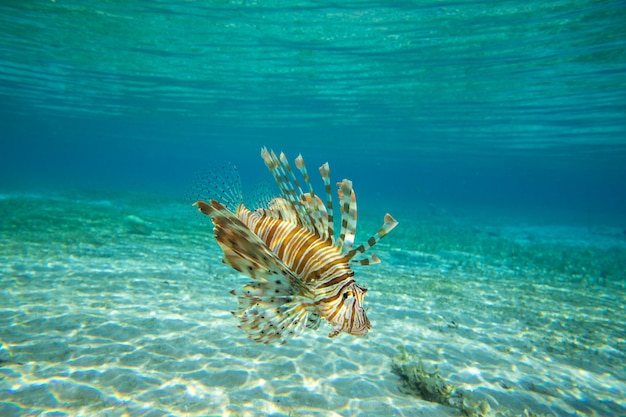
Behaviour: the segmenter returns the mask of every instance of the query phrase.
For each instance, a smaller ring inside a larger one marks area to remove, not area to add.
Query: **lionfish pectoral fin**
[[[267,344],[274,342],[284,343],[293,337],[302,333],[305,327],[314,329],[319,327],[319,315],[315,315],[306,307],[309,303],[300,296],[295,296],[274,283],[269,282],[252,282],[245,286],[243,290],[234,292],[238,299],[238,307],[236,315],[241,319],[241,327],[254,341]]]
[[[195,206],[199,208],[197,209],[204,214],[209,216],[212,211],[212,207],[210,205],[203,201],[197,201],[191,206]]]
[[[216,240],[224,252],[224,261],[236,270],[246,274],[255,280],[245,285],[243,289],[234,292],[238,299],[238,306],[236,314],[240,319],[240,327],[255,341],[263,343],[279,342],[284,343],[292,337],[302,332],[305,327],[319,326],[319,315],[313,314],[311,297],[302,281],[270,250],[262,240],[249,229],[233,214],[218,202],[212,200],[210,204],[200,202],[196,204],[202,212],[210,216],[214,224]]]
[[[248,275],[252,278],[264,281],[271,281],[287,287],[294,287],[294,291],[302,286],[300,279],[292,273],[288,267],[270,250],[262,240],[249,229],[232,213],[218,202],[211,200],[210,205],[204,202],[195,203],[203,213],[210,216],[214,224],[214,231],[215,237],[225,256],[224,260],[226,264],[238,271]]]
[[[398,223],[388,212],[384,217],[384,222],[378,231],[367,240],[367,242],[354,249],[350,250],[346,255],[348,259],[352,259],[355,255],[364,253],[375,245],[384,237],[398,225]],[[381,262],[378,258],[372,255],[374,262],[362,263],[364,265],[376,263]]]
[[[335,337],[336,336],[342,332],[342,328],[340,327],[336,327],[338,328],[335,328],[328,333],[328,337],[331,338]]]

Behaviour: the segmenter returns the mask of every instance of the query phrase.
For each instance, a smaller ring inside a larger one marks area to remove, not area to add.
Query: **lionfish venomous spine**
[[[238,297],[238,309],[233,314],[239,317],[242,329],[255,341],[264,343],[277,342],[284,343],[307,328],[317,329],[323,319],[335,326],[328,336],[333,337],[343,332],[359,336],[365,335],[371,327],[363,306],[364,297],[367,290],[356,283],[350,264],[370,265],[381,261],[373,254],[368,257],[363,254],[398,225],[392,216],[386,213],[382,227],[363,244],[353,249],[356,231],[357,215],[356,197],[350,180],[345,179],[337,184],[341,222],[339,233],[335,236],[329,164],[325,163],[319,169],[325,188],[325,203],[314,192],[302,155],[296,158],[295,165],[302,175],[307,191],[303,191],[285,155],[279,156],[263,147],[261,155],[279,188],[281,196],[270,201],[267,207],[252,211],[245,207],[240,197],[235,207],[228,207],[216,200],[194,202],[202,213],[211,217],[214,227],[215,237],[225,256],[222,262],[253,279],[240,290],[230,292]]]

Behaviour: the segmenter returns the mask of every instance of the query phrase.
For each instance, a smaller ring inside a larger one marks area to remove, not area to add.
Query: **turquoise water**
[[[626,7],[619,1],[543,2],[327,1],[55,1],[0,3],[0,321],[0,415],[401,416],[507,415],[626,416],[626,332],[624,265],[626,261],[626,31]],[[246,280],[222,263],[210,222],[192,210],[188,195],[198,172],[228,159],[238,166],[246,193],[271,178],[259,154],[263,145],[306,159],[316,187],[322,186],[315,169],[328,160],[333,181],[353,180],[359,203],[359,244],[379,227],[389,211],[401,224],[375,248],[382,264],[356,270],[357,282],[369,288],[365,302],[373,328],[366,337],[326,337],[330,327],[308,332],[282,346],[262,346],[248,339],[231,313],[237,300],[228,293]],[[448,402],[420,393],[398,369],[424,369],[455,394]]]

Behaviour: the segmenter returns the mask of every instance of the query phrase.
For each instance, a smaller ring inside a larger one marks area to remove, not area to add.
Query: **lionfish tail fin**
[[[218,201],[233,213],[243,201],[243,196],[241,182],[237,167],[232,162],[223,162],[222,164],[214,166],[198,174],[192,183],[190,192],[191,201],[200,200],[208,201],[213,200]]]
[[[263,178],[247,190],[244,187],[244,197],[243,201],[246,208],[253,210],[261,208],[266,209],[270,207],[272,200],[276,198],[274,190],[274,182],[267,178]]]
[[[388,212],[384,217],[384,223],[378,231],[367,240],[367,242],[354,249],[350,250],[347,255],[348,259],[352,259],[355,255],[364,253],[374,246],[384,237],[398,225],[398,223]],[[377,263],[381,261],[373,254],[370,259],[356,260],[356,262],[365,265]]]

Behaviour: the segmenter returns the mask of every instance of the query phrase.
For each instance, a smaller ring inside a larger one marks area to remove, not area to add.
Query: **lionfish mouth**
[[[372,325],[364,326],[357,328],[347,328],[344,326],[339,326],[333,329],[327,336],[331,338],[337,335],[342,332],[345,332],[351,335],[356,336],[365,336],[368,332]]]
[[[347,317],[343,320],[339,321],[336,327],[329,333],[328,337],[333,337],[342,332],[344,332],[354,336],[365,336],[372,327],[370,322],[365,313],[365,309],[361,307],[357,307],[357,313],[351,317]]]
[[[364,323],[347,331],[349,334],[357,336],[363,336],[367,334],[369,330],[372,326],[367,318],[363,312],[363,315]]]

